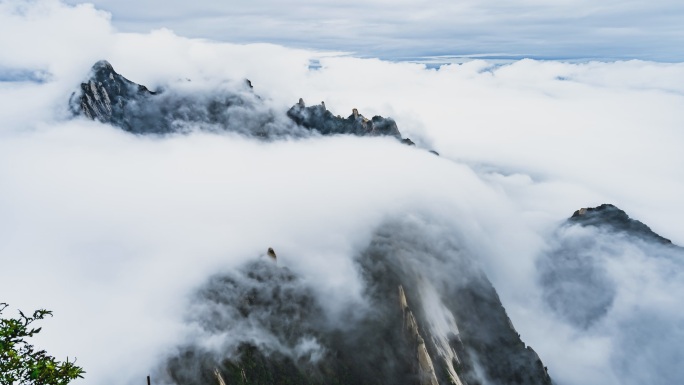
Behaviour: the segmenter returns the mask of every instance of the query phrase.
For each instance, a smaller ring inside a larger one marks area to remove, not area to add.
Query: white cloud
[[[0,83],[0,259],[0,299],[25,310],[42,306],[55,310],[55,318],[46,322],[42,340],[49,352],[61,356],[76,354],[88,371],[87,381],[103,384],[116,375],[122,382],[137,382],[184,330],[182,315],[188,294],[212,272],[230,269],[274,246],[281,262],[304,276],[325,295],[361,295],[351,256],[368,241],[371,231],[388,216],[415,212],[441,219],[466,238],[477,251],[523,339],[535,348],[559,384],[627,383],[633,374],[626,366],[625,330],[647,331],[649,325],[663,325],[684,319],[673,307],[681,302],[677,280],[668,277],[661,261],[653,262],[640,254],[618,254],[610,263],[612,276],[620,285],[620,300],[600,332],[584,333],[554,318],[539,300],[534,261],[558,223],[580,207],[612,202],[676,243],[683,244],[684,210],[680,202],[684,194],[683,153],[679,149],[684,121],[684,65],[637,61],[578,64],[525,60],[503,65],[478,60],[428,71],[423,65],[359,59],[269,45],[236,45],[183,38],[166,29],[143,34],[115,32],[107,15],[90,6],[71,7],[52,1],[27,3],[7,2],[0,4],[1,27],[0,42],[0,68],[50,72],[48,82],[17,81]],[[134,81],[156,87],[190,77],[200,87],[248,77],[270,108],[283,112],[301,96],[311,104],[324,100],[331,111],[347,116],[354,107],[369,117],[376,114],[396,118],[400,130],[424,147],[437,149],[442,157],[403,146],[390,139],[337,137],[265,143],[233,135],[196,134],[166,138],[140,138],[94,122],[65,119],[68,98],[95,59],[107,58],[119,72]],[[654,356],[682,354],[659,337],[644,349]],[[638,358],[644,382],[659,369],[646,357]],[[629,307],[646,302],[658,321],[639,319],[644,313]],[[320,59],[321,70],[308,70],[309,59]],[[643,272],[647,276],[639,293],[632,290]],[[621,257],[631,262],[620,270]]]

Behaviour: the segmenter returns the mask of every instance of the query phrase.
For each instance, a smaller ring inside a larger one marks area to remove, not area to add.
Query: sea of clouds
[[[571,63],[523,60],[501,65],[479,60],[428,69],[422,64],[364,59],[266,44],[241,45],[185,38],[163,29],[145,33],[121,33],[111,26],[111,16],[88,5],[71,6],[49,1],[0,1],[0,275],[0,300],[25,311],[41,307],[55,311],[37,342],[56,357],[77,356],[91,383],[138,383],[177,344],[191,334],[185,319],[190,295],[216,272],[230,271],[275,247],[280,263],[292,269],[331,301],[361,301],[362,288],[352,257],[367,245],[373,231],[391,216],[417,213],[449,226],[479,252],[479,258],[523,340],[536,350],[558,384],[669,384],[681,380],[684,280],[681,259],[627,241],[614,243],[602,233],[558,232],[558,226],[577,209],[611,202],[678,245],[684,244],[684,168],[684,82],[684,65],[637,61]],[[268,108],[283,113],[301,97],[310,104],[324,101],[331,112],[347,117],[355,107],[368,118],[376,114],[395,118],[402,133],[415,141],[419,148],[405,147],[391,138],[319,137],[265,141],[234,134],[194,133],[165,137],[139,137],[104,124],[69,116],[68,101],[94,62],[106,58],[120,74],[153,90],[191,78],[198,94],[226,82],[249,78]],[[585,236],[610,245],[595,248],[615,294],[614,306],[595,324],[579,326],[555,312],[545,303],[539,275],[539,258],[562,242],[586,242]],[[312,60],[320,62],[320,69],[310,69]],[[438,157],[422,149],[438,150]]]

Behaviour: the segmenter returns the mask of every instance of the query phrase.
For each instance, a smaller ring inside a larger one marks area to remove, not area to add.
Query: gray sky
[[[311,0],[276,1],[256,0],[248,2],[156,0],[142,2],[127,0],[92,0],[96,7],[111,13],[113,25],[120,31],[147,32],[152,29],[167,28],[184,37],[199,37],[239,43],[266,42],[301,48],[349,51],[357,55],[395,59],[439,55],[475,55],[573,59],[597,58],[602,59],[640,59],[660,61],[682,61],[684,57],[684,3],[676,0],[515,0],[504,2],[489,0],[393,0],[327,2]],[[71,4],[82,3],[77,0],[66,0]]]

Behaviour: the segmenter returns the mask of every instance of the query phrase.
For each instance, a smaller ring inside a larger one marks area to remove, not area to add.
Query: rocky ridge
[[[345,118],[333,115],[333,113],[327,110],[324,102],[318,105],[306,106],[302,98],[300,98],[299,102],[288,110],[287,115],[296,123],[309,129],[315,130],[324,135],[345,134],[351,134],[359,136],[392,136],[398,139],[402,138],[396,123],[393,119],[379,116],[375,116],[369,119],[360,114],[357,109],[353,109],[352,114]],[[407,137],[406,144],[414,144]]]
[[[325,135],[387,136],[394,137],[408,145],[415,145],[409,138],[402,138],[394,119],[377,116],[367,119],[356,110],[347,118],[336,116],[326,109],[324,104],[306,107],[302,98],[285,113],[287,120],[281,118],[277,112],[270,110],[254,92],[252,82],[246,79],[241,88],[200,95],[185,94],[176,90],[166,90],[150,91],[147,87],[133,82],[116,72],[109,62],[103,60],[94,64],[88,78],[80,86],[79,91],[72,94],[69,105],[73,114],[113,125],[135,134],[165,134],[190,131],[196,129],[215,131],[230,131],[261,138],[275,138],[283,136],[296,137],[314,133]]]
[[[665,244],[673,243],[668,239],[663,237],[652,231],[650,227],[639,221],[631,218],[622,210],[611,204],[603,204],[596,207],[590,208],[582,208],[574,212],[572,216],[569,218],[568,223],[575,224],[579,224],[583,226],[592,226],[606,228],[612,231],[626,234],[630,236],[637,237]]]

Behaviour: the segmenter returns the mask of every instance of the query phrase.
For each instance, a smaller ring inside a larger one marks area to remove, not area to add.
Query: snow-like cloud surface
[[[358,299],[361,292],[351,256],[365,245],[373,229],[390,216],[417,213],[450,226],[475,249],[523,339],[537,350],[555,380],[562,384],[621,384],[681,380],[682,371],[665,374],[660,364],[681,357],[681,338],[667,339],[652,330],[672,330],[683,321],[681,275],[670,271],[681,265],[667,258],[651,258],[629,245],[616,245],[604,264],[617,288],[615,307],[595,328],[581,329],[553,314],[543,303],[538,284],[537,257],[554,245],[556,226],[577,208],[612,202],[674,242],[683,245],[684,152],[679,149],[684,137],[684,65],[636,61],[577,64],[524,60],[502,66],[480,60],[431,70],[422,65],[345,57],[266,44],[242,45],[187,39],[163,29],[144,34],[115,32],[108,15],[89,5],[67,6],[54,1],[0,2],[0,74],[0,127],[0,300],[25,310],[44,306],[55,311],[55,319],[48,320],[39,342],[55,356],[76,355],[93,383],[138,382],[185,333],[184,312],[189,296],[213,272],[229,270],[275,247],[281,263],[297,271],[324,295],[341,301]],[[393,116],[402,132],[424,148],[437,149],[441,157],[382,138],[331,137],[263,142],[235,135],[194,134],[164,138],[137,137],[100,123],[68,119],[67,100],[97,59],[108,59],[125,77],[153,88],[192,78],[198,89],[248,77],[269,107],[282,113],[300,97],[313,104],[325,100],[327,108],[346,117],[354,107],[367,115]],[[308,69],[314,58],[322,64],[319,70]]]

